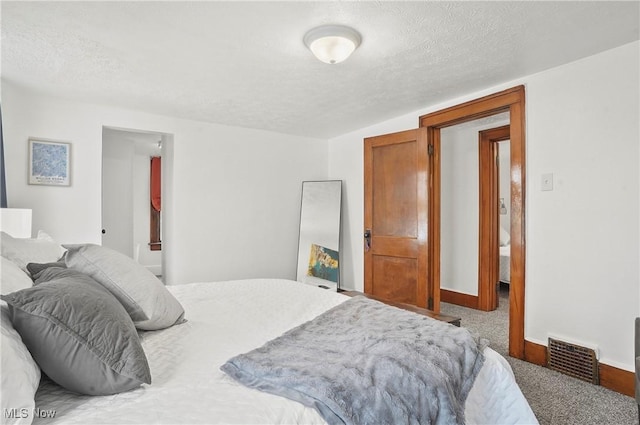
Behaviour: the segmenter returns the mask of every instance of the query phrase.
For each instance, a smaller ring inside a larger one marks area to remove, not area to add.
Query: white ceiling
[[[491,2],[264,2],[19,2],[1,1],[2,42],[2,79],[52,95],[191,119],[314,137],[328,138],[443,101],[594,54],[639,39],[639,2],[529,1]],[[363,42],[350,59],[338,65],[327,65],[315,59],[301,41],[306,31],[321,24],[342,24],[351,26],[361,33]]]

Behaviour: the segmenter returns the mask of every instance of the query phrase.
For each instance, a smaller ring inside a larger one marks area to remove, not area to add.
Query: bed
[[[499,281],[505,283],[510,284],[511,257],[510,234],[503,228],[505,227],[500,226],[499,239]]]
[[[499,278],[500,282],[510,284],[511,254],[511,248],[509,244],[505,246],[499,246]]]
[[[129,390],[110,395],[81,395],[63,388],[43,374],[33,398],[33,405],[27,405],[32,414],[22,418],[21,410],[5,410],[5,421],[9,423],[62,424],[74,423],[91,424],[122,423],[145,424],[149,423],[308,424],[327,423],[315,408],[290,399],[247,387],[221,370],[221,366],[236,356],[256,349],[292,330],[346,304],[351,297],[285,279],[253,279],[221,282],[204,282],[166,287],[167,291],[185,311],[172,313],[171,325],[162,324],[158,330],[137,330],[141,346],[145,353],[152,379],[150,384],[143,383]],[[504,358],[488,347],[484,349],[484,361],[463,404],[466,423],[538,423],[516,382],[510,367]],[[2,294],[14,289],[17,272],[12,274],[3,253]],[[3,301],[3,338],[8,324],[8,305]],[[11,390],[3,372],[3,397]],[[3,295],[4,300],[14,304],[15,298]],[[35,372],[30,370],[27,374],[33,382]],[[3,340],[3,371],[5,366],[5,349]],[[33,286],[46,287],[51,281]],[[437,323],[456,329],[451,324]],[[44,270],[57,270],[56,266]],[[435,320],[421,316],[423,320]]]

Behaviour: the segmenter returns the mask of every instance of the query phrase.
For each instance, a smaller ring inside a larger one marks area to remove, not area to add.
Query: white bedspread
[[[324,423],[316,411],[293,401],[244,387],[225,375],[218,368],[229,358],[257,347],[347,299],[344,295],[291,281],[281,280],[258,279],[252,280],[193,284],[169,287],[184,306],[188,322],[162,331],[146,332],[142,334],[143,345],[151,367],[153,383],[132,391],[112,396],[97,397],[81,396],[68,392],[50,382],[44,382],[36,395],[36,408],[57,410],[55,418],[37,419],[33,423],[78,423],[87,424],[210,423],[261,424],[301,423],[308,424]],[[537,423],[534,415],[515,382],[508,362],[492,350],[487,349],[485,363],[467,400],[466,409],[467,423]]]
[[[499,249],[500,256],[499,261],[499,281],[506,283],[510,283],[511,253],[511,249],[510,244],[506,246],[500,246]]]

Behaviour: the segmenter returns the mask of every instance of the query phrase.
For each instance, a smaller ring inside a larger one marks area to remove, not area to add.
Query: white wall
[[[639,262],[639,160],[639,43],[636,42],[566,66],[535,75],[528,82],[527,115],[528,122],[527,247],[527,299],[526,334],[532,341],[545,342],[548,333],[574,337],[579,341],[597,344],[601,348],[602,362],[633,371],[633,320],[640,310],[637,298],[627,295],[636,292],[640,283]],[[539,189],[543,173],[554,173],[554,191],[544,193]]]
[[[301,184],[302,180],[321,180],[327,177],[327,141],[179,119],[103,106],[73,102],[36,95],[3,80],[2,85],[3,124],[9,207],[33,208],[33,229],[44,229],[61,243],[101,242],[101,144],[103,127],[143,130],[173,135],[173,141],[165,146],[163,172],[163,184],[173,200],[166,208],[163,234],[169,248],[164,250],[167,284],[180,284],[189,282],[259,277],[279,277],[295,279]],[[29,186],[26,182],[27,140],[30,135],[72,141],[72,187]]]
[[[479,223],[479,132],[509,124],[508,113],[492,117],[480,119],[442,129],[441,134],[441,250],[441,288],[478,297]],[[500,189],[506,205],[510,206],[510,155],[508,143],[500,143],[501,147],[500,172]],[[505,229],[510,230],[509,215],[501,216]],[[506,146],[504,152],[501,146]]]
[[[478,131],[477,127],[454,126],[442,130],[440,155],[441,163],[441,288],[477,296],[478,292],[479,218],[479,160]]]
[[[418,116],[521,84],[526,85],[526,140],[527,144],[526,185],[526,284],[525,339],[546,345],[548,335],[564,336],[578,342],[598,345],[603,363],[633,371],[633,320],[640,312],[638,289],[640,285],[639,209],[640,187],[638,170],[640,165],[639,138],[639,41],[630,44],[560,67],[462,97],[337,137],[329,141],[329,178],[345,180],[345,261],[352,264],[343,270],[344,286],[363,290],[363,260],[362,243],[363,221],[363,138],[413,128],[418,125]],[[551,172],[555,175],[555,191],[541,193],[539,183],[542,174]]]

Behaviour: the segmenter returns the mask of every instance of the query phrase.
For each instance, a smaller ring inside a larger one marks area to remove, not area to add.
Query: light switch
[[[541,190],[544,191],[553,191],[553,173],[546,173],[548,174],[543,174],[541,180]]]

